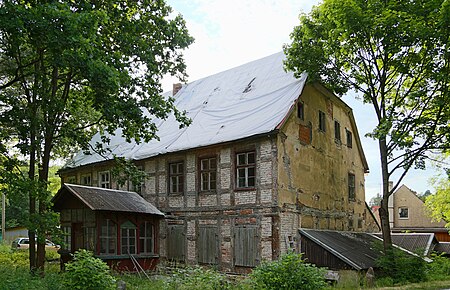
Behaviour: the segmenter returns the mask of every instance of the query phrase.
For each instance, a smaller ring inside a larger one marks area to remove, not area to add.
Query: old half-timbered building
[[[178,108],[187,112],[192,121],[190,126],[180,129],[174,118],[156,121],[159,139],[143,144],[126,143],[119,133],[111,137],[109,159],[116,155],[134,161],[146,174],[145,182],[139,186],[140,195],[166,215],[160,224],[158,254],[162,260],[215,265],[222,271],[245,273],[262,261],[276,259],[290,248],[299,250],[299,228],[363,231],[378,229],[365,201],[364,174],[369,172],[351,108],[320,84],[306,84],[307,74],[298,79],[283,69],[284,54],[279,53],[175,88],[173,96]],[[61,171],[62,182],[133,191],[133,185],[129,183],[121,188],[111,175],[112,161],[95,154],[85,154],[80,152]],[[93,138],[92,143],[102,140],[98,135]]]

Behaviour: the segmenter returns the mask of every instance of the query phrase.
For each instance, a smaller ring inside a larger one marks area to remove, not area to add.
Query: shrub
[[[433,261],[427,265],[427,269],[428,277],[431,280],[447,280],[450,276],[450,259],[442,255],[432,254],[431,258],[432,258]]]
[[[427,280],[426,273],[427,265],[423,258],[417,255],[409,254],[401,250],[394,248],[393,247],[389,253],[382,256],[376,261],[381,270],[381,277],[391,277],[393,284],[398,284],[415,283],[425,281]]]
[[[260,266],[256,267],[250,275],[250,279],[254,282],[255,288],[264,289],[299,289],[310,290],[322,289],[327,286],[324,276],[325,272],[325,269],[318,268],[313,265],[306,263],[302,258],[302,254],[289,253],[284,255],[277,261],[267,262],[263,262]]]
[[[74,260],[66,265],[65,284],[68,288],[75,289],[115,289],[115,278],[111,275],[110,270],[106,263],[100,259],[93,257],[93,253],[82,249],[74,253]]]
[[[166,280],[165,285],[165,289],[173,289],[182,290],[195,289],[202,290],[227,289],[231,289],[231,283],[227,280],[226,276],[212,269],[206,269],[199,266],[193,267],[179,268],[173,271],[172,275]]]

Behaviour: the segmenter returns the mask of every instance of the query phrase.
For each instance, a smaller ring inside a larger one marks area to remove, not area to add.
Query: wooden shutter
[[[234,236],[234,251],[235,265],[238,266],[253,267],[257,265],[259,261],[258,256],[258,244],[259,238],[257,234],[257,230],[256,226],[239,226],[235,227]]]
[[[167,247],[167,251],[168,259],[181,261],[185,261],[185,254],[186,242],[184,230],[184,225],[168,225]]]
[[[213,226],[199,226],[198,250],[198,259],[199,263],[217,264],[218,256],[218,231],[217,227]]]

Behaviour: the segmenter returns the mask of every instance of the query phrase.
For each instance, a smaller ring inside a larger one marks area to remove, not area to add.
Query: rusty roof
[[[150,214],[164,216],[164,214],[138,194],[135,192],[125,191],[78,185],[70,184],[64,184],[52,200],[55,204],[59,200],[66,194],[71,194],[92,210],[95,211],[109,211],[128,212]]]

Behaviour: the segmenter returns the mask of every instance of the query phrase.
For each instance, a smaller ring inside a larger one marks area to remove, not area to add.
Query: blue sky
[[[281,51],[283,44],[290,42],[289,36],[294,26],[298,24],[298,15],[302,12],[307,13],[320,1],[259,0],[167,0],[168,4],[173,8],[175,13],[181,13],[186,21],[189,32],[195,38],[195,42],[184,52],[186,61],[189,82],[239,65]],[[379,155],[377,141],[363,136],[372,130],[377,122],[371,105],[365,105],[353,95],[347,95],[342,98],[353,110],[366,157],[371,171],[366,177],[366,201],[380,192],[381,182]],[[429,179],[437,173],[433,170],[429,169],[425,171],[411,171],[403,181],[409,188],[420,193],[432,188],[429,184]],[[164,90],[172,90],[172,83],[176,83],[177,79],[167,78],[162,81]]]

